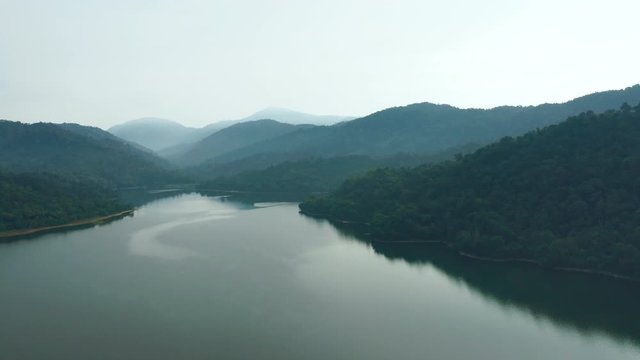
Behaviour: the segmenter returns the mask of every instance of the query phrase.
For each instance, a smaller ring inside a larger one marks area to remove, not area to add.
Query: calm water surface
[[[636,359],[640,359],[640,285],[578,274],[551,272],[528,266],[486,263],[461,258],[437,246],[397,245],[372,247],[328,223],[299,215],[295,204],[243,204],[224,199],[190,194],[157,200],[139,208],[135,215],[100,227],[46,235],[0,246],[0,359]]]

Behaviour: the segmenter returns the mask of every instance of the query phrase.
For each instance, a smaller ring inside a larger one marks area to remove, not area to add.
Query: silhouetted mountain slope
[[[272,153],[313,156],[327,156],[360,155],[383,156],[400,152],[413,153],[434,153],[445,149],[470,143],[487,143],[503,136],[519,135],[531,130],[560,122],[570,115],[590,110],[598,112],[617,107],[623,102],[636,103],[640,100],[640,84],[623,90],[602,92],[589,95],[561,104],[545,104],[537,106],[519,107],[505,106],[487,110],[477,109],[461,109],[450,106],[427,103],[416,104],[383,110],[362,118],[330,126],[321,126],[290,133],[223,154],[215,159],[219,163],[234,161],[259,154],[267,154]]]
[[[64,123],[62,124],[56,124],[64,129],[75,133],[79,135],[95,139],[101,141],[110,141],[125,144],[136,148],[141,151],[149,154],[150,158],[154,161],[158,161],[158,158],[154,154],[152,150],[135,142],[129,141],[112,134],[99,128],[90,126],[81,125],[73,123]]]
[[[154,118],[143,118],[130,121],[111,127],[108,131],[121,138],[139,144],[155,151],[163,157],[175,159],[184,154],[194,147],[194,144],[223,129],[237,124],[259,120],[270,119],[283,123],[295,125],[309,124],[320,125],[326,125],[352,119],[354,117],[326,115],[316,115],[304,113],[282,108],[271,107],[257,112],[245,118],[215,122],[201,128],[186,127],[176,122],[170,120]]]
[[[82,174],[86,176],[104,180],[120,186],[164,183],[176,179],[167,169],[169,165],[163,160],[99,129],[72,124],[61,125],[46,123],[27,124],[2,120],[0,124],[0,168],[15,172],[45,171],[49,172]]]
[[[186,153],[171,159],[173,162],[183,165],[193,165],[213,159],[224,153],[245,147],[258,142],[274,138],[287,133],[302,129],[312,127],[312,125],[294,125],[281,123],[273,120],[257,120],[237,124],[221,130],[211,135],[192,146]]]
[[[453,162],[404,170],[379,170],[346,182],[329,197],[311,200],[300,205],[304,212],[369,223],[371,232],[377,239],[394,240],[412,239],[441,240],[460,250],[482,256],[527,259],[551,266],[581,268],[640,278],[640,185],[640,105],[632,108],[625,104],[620,111],[611,111],[598,115],[590,112],[571,118],[567,122],[529,133],[516,139],[508,137]]]
[[[264,119],[272,119],[279,122],[297,125],[307,124],[318,125],[330,125],[345,121],[353,120],[355,117],[331,115],[317,115],[305,113],[283,108],[273,107],[269,107],[240,120],[238,122],[254,121]]]
[[[170,120],[155,118],[141,118],[111,127],[108,131],[113,134],[123,139],[134,142],[155,151],[176,145],[187,140],[188,136],[196,130],[196,129],[186,127],[176,122]]]

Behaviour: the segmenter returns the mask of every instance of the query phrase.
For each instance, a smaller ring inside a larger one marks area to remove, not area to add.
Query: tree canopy
[[[27,173],[15,174],[0,172],[0,231],[59,225],[82,219],[108,215],[125,210],[127,207],[121,203],[115,190],[81,177],[64,176],[44,173]]]
[[[369,223],[374,237],[391,241],[409,239],[443,240],[458,250],[488,257],[529,259],[548,266],[582,268],[640,278],[640,134],[640,106],[631,107],[626,104],[618,111],[609,111],[598,115],[588,112],[569,118],[566,122],[531,132],[517,138],[506,137],[469,155],[458,157],[455,161],[409,169],[380,169],[347,181],[328,197],[310,199],[299,207],[306,213]]]

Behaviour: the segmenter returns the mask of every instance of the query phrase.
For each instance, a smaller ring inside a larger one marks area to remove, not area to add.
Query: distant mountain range
[[[113,134],[121,138],[141,145],[155,151],[168,147],[176,145],[187,140],[190,134],[198,129],[186,127],[177,122],[165,119],[155,118],[141,118],[111,127],[108,131]]]
[[[353,117],[326,115],[314,115],[281,108],[272,107],[262,110],[242,119],[222,121],[213,123],[201,128],[193,128],[184,126],[177,122],[171,120],[156,118],[144,118],[133,120],[111,127],[108,131],[117,136],[144,146],[161,154],[171,157],[187,152],[192,144],[201,140],[212,134],[225,128],[240,123],[267,119],[294,125],[308,124],[321,125],[328,125],[354,119]]]
[[[561,104],[549,104],[525,107],[513,107],[505,106],[487,110],[475,109],[460,109],[452,106],[423,103],[387,109],[359,119],[328,127],[319,127],[288,134],[226,155],[223,160],[229,161],[259,153],[276,153],[289,152],[297,154],[303,153],[316,156],[330,156],[359,154],[366,155],[388,155],[399,152],[424,153],[435,152],[467,143],[487,143],[503,136],[522,134],[530,130],[561,122],[569,116],[588,110],[599,112],[618,107],[624,102],[637,103],[640,99],[640,85],[624,90],[593,94]]]
[[[291,110],[289,109],[275,107],[271,107],[262,110],[252,115],[237,121],[240,122],[266,119],[270,119],[285,123],[296,125],[310,124],[315,125],[332,125],[341,122],[355,119],[355,117],[331,115],[314,115]]]
[[[273,120],[256,120],[236,124],[218,131],[184,149],[184,153],[178,153],[173,156],[169,155],[167,158],[184,166],[192,165],[196,165],[216,157],[227,152],[243,148],[256,143],[281,136],[285,134],[300,130],[315,127],[312,125],[295,125],[283,123]]]
[[[191,147],[201,149],[196,157],[190,157],[188,150],[170,158],[178,164],[189,165],[199,161],[212,172],[221,171],[230,164],[241,162],[245,164],[254,163],[251,167],[243,166],[244,170],[256,169],[284,161],[315,157],[362,155],[382,157],[399,153],[432,154],[471,144],[485,144],[505,136],[519,135],[532,130],[561,122],[569,116],[587,111],[599,112],[618,107],[625,102],[635,104],[640,102],[640,84],[623,90],[609,91],[592,94],[559,104],[544,104],[536,106],[504,106],[491,109],[461,109],[448,105],[424,103],[386,109],[361,118],[328,126],[304,127],[275,136],[265,136],[262,141],[256,141],[255,130],[247,128],[246,136],[237,128],[233,147],[218,146],[215,151],[207,152],[207,148],[215,141],[224,144],[222,133],[217,139],[209,138],[201,141],[210,145],[196,144]],[[243,147],[237,146],[242,135],[255,140],[247,141]],[[228,128],[233,130],[237,125]]]
[[[587,111],[599,112],[618,107],[623,103],[637,104],[640,100],[640,84],[623,90],[601,92],[581,97],[565,103],[522,107],[506,106],[489,109],[461,109],[448,105],[424,103],[386,109],[358,119],[330,116],[317,116],[274,108],[265,110],[240,120],[215,124],[199,129],[189,128],[172,121],[152,118],[141,119],[113,127],[110,133],[97,128],[73,124],[54,124],[40,123],[30,125],[7,121],[0,121],[0,168],[9,171],[42,171],[76,173],[103,180],[122,186],[160,182],[176,177],[172,166],[189,167],[188,175],[208,178],[267,168],[288,161],[299,161],[311,158],[325,158],[357,155],[378,158],[389,157],[399,153],[420,155],[453,154],[452,149],[470,150],[508,135],[519,135],[531,130],[560,122],[568,116]],[[283,121],[258,119],[264,116],[278,118]],[[154,149],[166,159],[161,158],[153,153]],[[332,125],[316,125],[338,121]]]

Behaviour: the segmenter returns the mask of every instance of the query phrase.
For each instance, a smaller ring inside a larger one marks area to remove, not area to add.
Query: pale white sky
[[[370,0],[175,0],[0,0],[0,118],[23,121],[76,122],[104,127],[139,117],[152,116],[172,119],[195,127],[219,120],[239,118],[271,105],[317,114],[364,115],[388,107],[426,101],[465,107],[491,107],[504,104],[523,105],[565,101],[595,91],[623,88],[640,82],[639,0],[540,0],[450,1]]]

